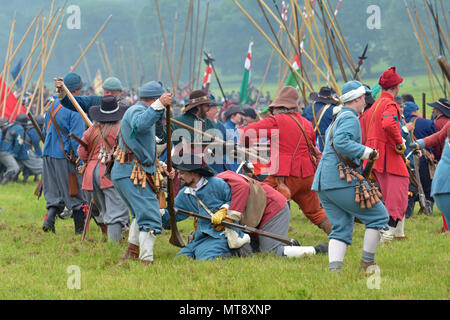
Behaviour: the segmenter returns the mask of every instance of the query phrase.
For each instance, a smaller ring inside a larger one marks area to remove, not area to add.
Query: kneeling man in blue
[[[380,201],[369,208],[361,209],[360,205],[355,202],[355,187],[359,186],[360,182],[353,179],[346,181],[341,178],[338,168],[345,158],[359,165],[361,160],[374,159],[378,157],[378,152],[361,144],[361,131],[358,116],[362,111],[365,105],[365,94],[367,89],[357,81],[350,81],[343,85],[341,100],[344,105],[339,112],[333,122],[327,130],[324,150],[322,158],[316,171],[312,189],[318,192],[319,198],[332,226],[332,231],[329,236],[329,269],[333,271],[339,271],[342,266],[347,246],[352,244],[352,238],[354,219],[358,218],[366,227],[362,254],[361,267],[365,270],[371,265],[375,265],[374,258],[380,240],[380,230],[386,229],[389,216],[385,207]],[[369,188],[365,181],[365,187]]]
[[[228,184],[222,179],[214,176],[212,169],[202,163],[201,157],[185,154],[177,164],[174,160],[174,166],[177,170],[182,188],[178,193],[174,202],[176,208],[200,214],[211,218],[211,221],[200,219],[196,220],[194,224],[196,229],[193,240],[178,252],[178,256],[183,255],[200,260],[212,260],[221,257],[230,257],[238,250],[231,250],[241,248],[245,243],[250,243],[250,236],[241,231],[230,228],[223,228],[223,226],[219,226],[224,219],[237,223],[240,217],[236,217],[228,210],[231,200],[231,190]],[[169,214],[165,213],[163,216],[164,226],[169,225]],[[180,221],[189,217],[187,215],[177,214],[176,219]]]
[[[139,96],[140,100],[126,111],[122,119],[118,135],[118,148],[114,165],[111,171],[111,179],[116,189],[127,205],[131,212],[133,220],[129,230],[128,247],[124,258],[140,259],[145,265],[153,261],[153,249],[157,234],[161,233],[162,226],[159,202],[155,193],[147,181],[147,176],[156,174],[156,154],[155,123],[162,118],[165,112],[165,108],[172,103],[172,95],[166,92],[160,82],[153,81],[143,85],[139,90]]]

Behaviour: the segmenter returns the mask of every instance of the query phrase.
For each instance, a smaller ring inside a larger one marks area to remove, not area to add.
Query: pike
[[[206,58],[204,61],[207,65],[210,64],[215,76],[217,82],[220,89],[226,105],[228,102],[225,94],[221,85],[220,81],[213,63],[216,60],[214,59],[213,58],[211,53],[208,54],[206,51],[204,53],[206,57]]]
[[[353,79],[356,80],[358,75],[360,71],[360,68],[363,64],[363,62],[366,58],[367,60],[366,52],[367,54],[368,45],[367,43],[362,54],[359,58],[358,65],[355,69],[355,73],[354,74]]]
[[[300,243],[295,239],[285,237],[271,233],[255,228],[245,225],[229,222],[224,220],[220,224],[226,227],[238,229],[246,233],[253,234],[270,238],[281,242],[291,246],[300,246]],[[175,208],[176,213],[178,213],[205,220],[211,221],[211,218],[192,212],[184,210],[177,208]]]

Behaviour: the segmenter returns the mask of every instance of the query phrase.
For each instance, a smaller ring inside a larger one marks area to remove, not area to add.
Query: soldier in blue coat
[[[43,192],[47,203],[46,206],[48,213],[43,225],[43,230],[46,232],[50,231],[55,232],[55,217],[64,211],[64,207],[72,211],[72,215],[75,226],[75,234],[82,234],[84,226],[85,215],[83,211],[83,207],[86,203],[84,192],[81,187],[82,181],[82,177],[78,174],[75,163],[77,156],[78,143],[73,139],[68,137],[68,133],[74,133],[77,137],[82,137],[85,130],[85,124],[80,114],[63,107],[58,99],[54,99],[46,113],[43,132],[45,139],[43,154]],[[76,74],[70,73],[66,76],[65,83],[70,85],[66,87],[73,93],[79,92],[82,86],[81,79]]]
[[[10,181],[17,175],[20,170],[20,168],[12,153],[10,152],[11,148],[12,137],[10,133],[8,134],[10,128],[11,128],[12,124],[10,124],[6,118],[0,118],[0,163],[4,168],[5,172],[3,178],[2,176],[1,184],[4,185]]]
[[[202,162],[201,157],[186,153],[179,163],[174,163],[174,168],[178,170],[178,175],[182,188],[178,193],[175,199],[175,207],[183,210],[197,213],[212,219],[210,221],[202,219],[196,220],[194,237],[192,241],[179,251],[178,256],[187,256],[199,260],[212,260],[221,257],[231,257],[236,250],[232,251],[231,249],[237,249],[250,242],[250,236],[239,230],[235,230],[216,226],[226,218],[233,220],[233,215],[228,213],[232,195],[230,187],[223,179],[214,176],[213,170]],[[169,226],[169,214],[165,213],[163,216],[164,225]],[[185,220],[188,216],[181,214],[177,214],[177,221]]]
[[[167,93],[160,82],[152,81],[143,85],[139,90],[139,101],[125,112],[118,135],[118,146],[120,150],[114,163],[111,173],[111,179],[115,187],[131,211],[133,220],[129,230],[128,247],[123,259],[139,259],[145,264],[153,263],[153,250],[157,234],[161,234],[162,224],[159,203],[155,193],[146,181],[141,181],[136,186],[131,178],[134,171],[143,172],[147,175],[153,175],[156,170],[156,144],[155,123],[164,116],[166,107],[172,103],[172,95]]]
[[[338,167],[344,157],[359,165],[361,160],[374,159],[379,156],[377,151],[361,144],[361,131],[358,116],[364,109],[366,88],[359,81],[350,81],[343,85],[341,100],[344,105],[327,131],[324,152],[316,172],[312,189],[318,192],[319,198],[332,225],[332,231],[329,236],[329,270],[334,271],[341,270],[347,246],[352,243],[352,238],[354,219],[358,218],[366,227],[362,254],[361,267],[365,270],[374,263],[374,258],[380,239],[380,231],[386,227],[389,219],[388,213],[381,201],[369,209],[361,209],[359,204],[355,202],[355,188],[360,182],[352,178],[350,182],[341,179]]]
[[[325,138],[325,133],[327,129],[333,120],[333,108],[339,103],[333,96],[332,89],[326,87],[322,87],[317,95],[317,93],[312,94],[310,98],[314,101],[310,105],[306,106],[304,110],[302,115],[312,123],[316,134],[316,143],[321,152],[324,148]]]
[[[23,171],[24,182],[26,182],[29,175],[34,175],[39,176],[42,172],[42,167],[43,165],[42,158],[38,157],[33,150],[33,146],[39,146],[40,141],[40,137],[37,135],[30,137],[28,133],[30,129],[28,123],[28,119],[27,115],[23,114],[19,114],[16,119],[14,127],[15,128],[13,138],[13,149],[14,155],[19,165]]]

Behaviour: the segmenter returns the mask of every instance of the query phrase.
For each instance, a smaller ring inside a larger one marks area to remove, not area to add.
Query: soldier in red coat
[[[282,88],[279,94],[269,107],[272,116],[248,125],[244,127],[241,142],[248,145],[251,141],[264,136],[270,140],[278,139],[278,150],[274,150],[271,142],[271,170],[270,175],[264,182],[271,186],[284,195],[288,200],[292,200],[297,203],[304,214],[311,222],[319,227],[328,235],[331,231],[331,224],[322,207],[316,192],[311,190],[316,168],[313,164],[308,146],[307,139],[315,146],[315,133],[311,123],[298,113],[298,93],[295,88],[288,86]]]
[[[381,97],[360,117],[363,144],[379,151],[379,158],[375,163],[373,167],[373,175],[381,190],[385,204],[390,216],[389,224],[389,231],[382,236],[382,241],[389,241],[393,238],[396,227],[402,228],[401,224],[404,222],[404,216],[408,203],[408,195],[409,175],[408,170],[402,156],[405,150],[405,144],[401,135],[400,121],[401,117],[401,113],[399,107],[394,98],[399,93],[399,86],[403,79],[397,74],[395,66],[383,72],[378,82],[382,89]]]

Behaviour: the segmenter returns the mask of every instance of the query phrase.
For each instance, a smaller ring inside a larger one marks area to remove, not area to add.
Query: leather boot
[[[375,267],[378,265],[375,262],[369,263],[362,261],[360,262],[360,266],[359,270],[365,272],[363,273],[368,273],[368,271],[369,267],[373,266]]]
[[[332,227],[329,219],[327,218],[326,218],[320,222],[317,226],[320,228],[328,235],[331,233],[332,229]]]
[[[4,185],[5,185],[14,178],[15,174],[13,171],[11,172],[9,172],[6,174],[5,175],[1,181],[1,184]]]
[[[85,222],[85,215],[82,209],[77,209],[79,210],[73,210],[73,217],[75,228],[75,234],[80,235],[83,233]]]
[[[48,210],[47,216],[43,224],[43,226],[42,228],[44,232],[53,231],[51,232],[55,233],[55,219],[57,215],[59,210],[55,207],[50,207]]]
[[[121,258],[124,260],[130,259],[133,260],[138,260],[139,258],[139,246],[136,245],[131,243],[128,243],[128,247],[123,257]]]

